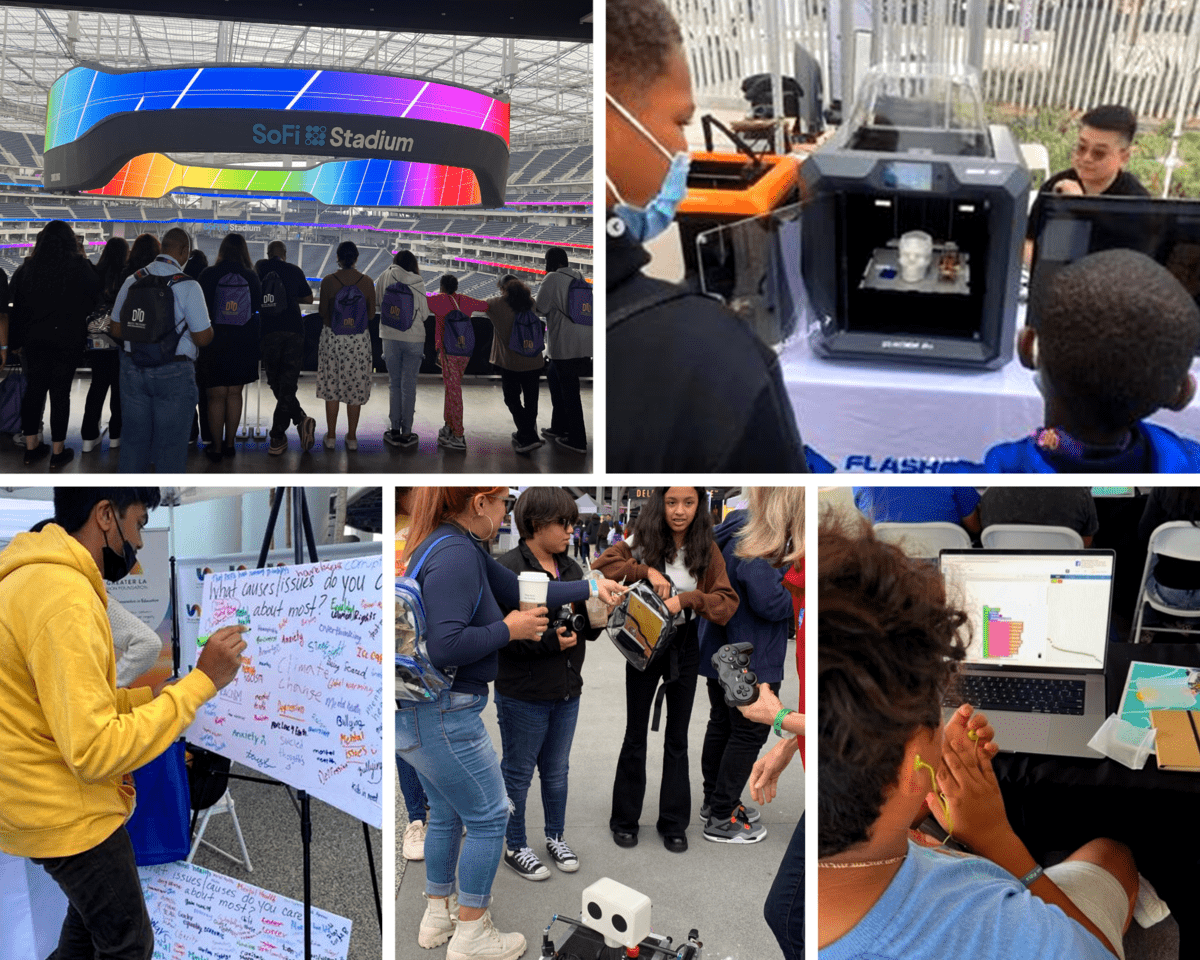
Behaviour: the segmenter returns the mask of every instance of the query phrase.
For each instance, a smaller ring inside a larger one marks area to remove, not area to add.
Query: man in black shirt
[[[306,415],[296,396],[304,349],[304,330],[299,303],[313,303],[312,290],[301,268],[286,261],[287,251],[284,242],[275,240],[267,248],[268,258],[257,263],[256,270],[262,282],[263,302],[260,313],[261,325],[261,354],[268,381],[277,401],[270,432],[269,454],[278,456],[284,453],[288,446],[286,434],[289,422],[297,426],[303,452],[308,452],[315,442],[315,419]]]

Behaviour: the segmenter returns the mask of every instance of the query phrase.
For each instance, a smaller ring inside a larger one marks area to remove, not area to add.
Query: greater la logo
[[[214,571],[210,568],[206,567],[196,567],[195,571],[198,582],[202,582],[205,575],[210,574]]]
[[[186,609],[188,617],[194,619],[198,619],[200,615],[201,609],[200,605],[196,604],[187,604]]]

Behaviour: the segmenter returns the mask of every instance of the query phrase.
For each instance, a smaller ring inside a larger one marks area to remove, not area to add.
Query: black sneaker
[[[506,848],[503,859],[504,863],[525,879],[536,881],[544,880],[550,877],[550,871],[544,866],[530,847],[526,846],[517,851]]]
[[[31,450],[27,449],[24,454],[23,462],[25,466],[29,466],[38,462],[50,454],[51,449],[50,445],[43,442]]]
[[[576,872],[579,868],[578,858],[562,838],[546,837],[546,847],[550,857],[558,868],[565,872]]]
[[[703,829],[703,837],[709,841],[736,844],[749,844],[759,842],[767,837],[767,829],[762,824],[751,824],[745,817],[740,808],[730,818],[721,820],[710,818]]]
[[[581,446],[576,443],[571,443],[564,436],[559,436],[554,438],[558,446],[569,451],[580,454],[586,454],[587,450],[586,444]]]
[[[528,453],[537,448],[544,445],[544,441],[537,438],[530,440],[519,439],[517,435],[513,433],[512,442],[514,451],[520,454]]]
[[[414,432],[409,432],[401,436],[398,446],[402,448],[410,448],[419,444],[420,436]]]
[[[62,452],[51,456],[49,466],[52,471],[60,468],[70,462],[74,457],[74,449],[66,446]]]
[[[548,440],[553,441],[563,435],[548,428],[542,428],[540,432],[542,436]]]
[[[392,446],[398,447],[402,446],[401,442],[404,435],[401,430],[389,429],[383,435],[384,442]]]

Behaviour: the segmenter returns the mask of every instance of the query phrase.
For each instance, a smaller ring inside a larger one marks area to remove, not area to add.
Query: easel
[[[303,856],[304,952],[305,960],[312,960],[311,893],[311,851],[312,829],[310,799],[307,791],[297,789],[298,811],[300,815]],[[292,488],[292,521],[295,564],[305,563],[300,534],[302,529],[310,563],[318,563],[315,539],[310,515],[303,488]],[[258,570],[265,567],[280,509],[289,488],[277,487],[274,491],[274,497],[257,564]],[[379,925],[382,933],[382,906],[368,824],[362,821],[362,826]],[[177,675],[180,656],[178,612],[173,609],[173,657]],[[277,780],[230,773],[229,778],[288,787]],[[172,586],[175,576],[175,558],[171,557]],[[177,596],[173,588],[172,597]]]

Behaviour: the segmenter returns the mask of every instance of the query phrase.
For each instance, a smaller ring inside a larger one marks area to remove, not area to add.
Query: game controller
[[[723,689],[726,703],[732,707],[747,706],[757,701],[759,695],[757,675],[749,669],[750,655],[754,649],[752,643],[744,642],[735,644],[725,644],[711,658],[712,667],[717,671],[717,678]]]

